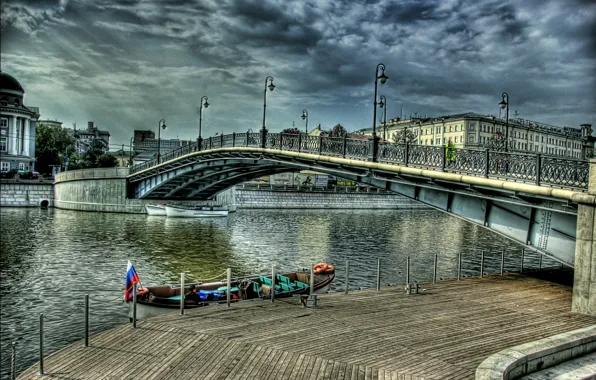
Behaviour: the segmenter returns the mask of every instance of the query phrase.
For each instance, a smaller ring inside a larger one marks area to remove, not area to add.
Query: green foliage
[[[69,135],[67,131],[61,128],[42,124],[37,124],[36,131],[36,138],[35,142],[36,146],[36,169],[41,173],[45,174],[53,172],[50,165],[62,165],[66,154],[75,151],[75,141],[73,137]]]
[[[503,132],[501,131],[495,131],[489,139],[485,145],[485,147],[492,151],[505,151],[506,147],[505,146],[506,140]]]
[[[281,133],[284,134],[288,134],[297,135],[301,133],[298,128],[292,127],[294,128],[288,128],[284,129]]]
[[[97,158],[97,167],[106,168],[118,167],[118,161],[116,157],[109,153],[104,153]]]
[[[348,132],[347,131],[344,127],[339,124],[338,124],[334,126],[330,132],[329,136],[332,137],[346,137],[348,136]]]

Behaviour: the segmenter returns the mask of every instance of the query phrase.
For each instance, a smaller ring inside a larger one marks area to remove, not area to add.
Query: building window
[[[475,123],[470,123],[469,125],[469,129],[470,131],[474,131],[475,129]]]
[[[453,126],[449,126],[449,132],[453,132]]]
[[[8,162],[1,162],[0,165],[0,170],[5,171],[9,171],[10,169],[10,163]]]
[[[8,120],[7,118],[4,118],[0,119],[0,127],[8,127]]]
[[[1,138],[0,139],[0,151],[2,152],[6,152],[7,150],[7,138],[3,137]]]
[[[18,169],[21,170],[25,170],[25,163],[21,162],[20,162],[18,166]]]
[[[469,141],[470,143],[474,143],[474,136],[472,135],[469,136]]]
[[[20,101],[17,97],[14,101],[14,103],[17,107],[20,103]]]

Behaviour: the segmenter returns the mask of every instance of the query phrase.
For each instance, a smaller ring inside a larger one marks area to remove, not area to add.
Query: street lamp
[[[265,117],[266,115],[266,97],[267,89],[268,87],[270,91],[274,91],[275,86],[273,83],[273,79],[275,79],[271,76],[267,76],[265,81],[264,98],[264,105],[263,120],[263,124],[262,129],[263,133],[266,133]],[[267,85],[268,81],[271,84]]]
[[[507,93],[503,91],[502,96],[502,100],[499,104],[500,108],[502,109],[506,109],[506,121],[505,142],[505,151],[508,151],[508,144],[509,146],[508,137],[508,122],[509,102],[509,97]]]
[[[377,157],[378,139],[376,132],[376,118],[377,98],[377,94],[378,80],[383,84],[387,81],[388,78],[385,74],[385,64],[379,63],[376,68],[375,73],[374,101],[373,114],[373,132],[371,138],[373,144],[370,153],[369,160],[375,162]],[[381,68],[381,73],[379,76],[379,68]]]
[[[160,134],[161,128],[166,129],[165,119],[161,119],[158,124],[158,150],[157,159],[158,165],[160,162]]]
[[[198,146],[198,150],[201,150],[202,142],[202,118],[203,106],[205,107],[203,108],[208,108],[209,105],[207,96],[203,96],[200,101],[200,114],[199,127]]]
[[[383,114],[384,112],[383,119],[383,140],[386,141],[386,128],[387,130],[386,121],[386,109],[387,111],[386,103],[387,105],[386,97],[383,95],[381,95],[380,98],[381,102],[379,103],[379,107],[382,108],[383,108]]]
[[[305,109],[303,109],[303,113],[301,117],[303,121],[304,119],[306,123],[305,130],[307,135],[308,133],[308,111]]]

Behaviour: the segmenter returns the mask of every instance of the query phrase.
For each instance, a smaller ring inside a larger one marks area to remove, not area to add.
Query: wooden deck
[[[248,301],[234,304],[229,309],[224,305],[194,309],[181,318],[177,313],[140,322],[137,329],[128,324],[91,336],[89,348],[78,342],[46,358],[44,362],[46,378],[67,379],[297,379],[305,380],[324,379],[473,379],[476,368],[486,357],[507,347],[595,324],[596,318],[571,314],[571,288],[515,274],[422,285],[424,293],[416,295],[406,295],[402,287],[384,287],[381,291],[367,290],[321,295],[317,308],[300,308],[298,298],[270,301]],[[36,365],[22,373],[18,379],[38,379]]]

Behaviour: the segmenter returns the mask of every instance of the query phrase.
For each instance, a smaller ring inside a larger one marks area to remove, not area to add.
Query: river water
[[[187,272],[187,281],[224,277],[225,268],[231,267],[234,275],[269,272],[274,264],[282,271],[308,267],[312,263],[324,261],[337,266],[337,277],[331,290],[343,290],[345,261],[350,260],[350,288],[375,286],[377,258],[382,260],[382,281],[383,285],[405,283],[406,256],[411,256],[411,279],[422,282],[431,280],[434,254],[439,254],[438,276],[442,278],[455,277],[457,272],[457,253],[464,252],[463,273],[477,276],[479,268],[479,248],[488,250],[486,262],[490,271],[499,271],[501,249],[506,250],[506,269],[519,269],[520,246],[487,230],[434,210],[399,211],[395,210],[242,210],[220,219],[175,219],[142,215],[90,213],[51,209],[1,208],[0,213],[1,226],[0,275],[1,378],[7,378],[10,370],[11,342],[17,341],[17,369],[22,370],[38,360],[39,313],[45,316],[45,354],[50,353],[83,338],[84,294],[90,294],[90,329],[92,333],[128,322],[126,308],[122,301],[127,260],[132,260],[144,286],[178,282],[180,272]],[[525,267],[537,266],[537,256],[526,255]]]

